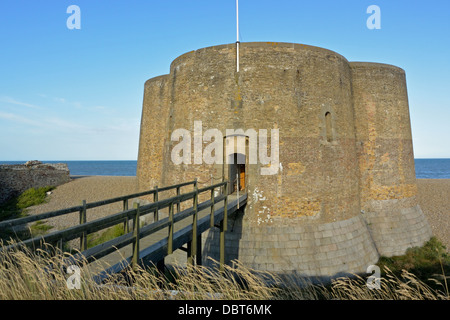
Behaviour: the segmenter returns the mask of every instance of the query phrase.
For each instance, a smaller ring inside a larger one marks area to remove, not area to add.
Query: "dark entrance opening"
[[[228,172],[230,184],[229,193],[233,193],[237,191],[239,186],[239,191],[244,190],[246,185],[245,164],[245,155],[239,153],[229,154],[228,165]]]

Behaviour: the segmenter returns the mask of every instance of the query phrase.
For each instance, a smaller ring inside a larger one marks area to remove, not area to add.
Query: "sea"
[[[44,163],[67,163],[71,176],[136,176],[137,161],[129,160],[131,161],[117,161],[113,160],[109,161],[68,161],[64,160],[54,161],[38,160]],[[27,161],[0,161],[0,165],[3,164],[23,164]]]
[[[125,161],[67,161],[63,160],[57,161],[46,161],[42,160],[43,163],[67,163],[71,175],[76,176],[136,176],[137,161],[133,160]],[[415,159],[416,178],[421,179],[450,179],[450,159]],[[0,164],[23,164],[27,161],[0,161]]]

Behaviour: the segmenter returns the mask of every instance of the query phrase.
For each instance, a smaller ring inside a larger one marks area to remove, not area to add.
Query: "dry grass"
[[[71,275],[67,273],[65,260],[70,256],[66,253],[55,255],[48,253],[53,250],[41,250],[34,252],[23,250],[21,251],[0,252],[0,299],[5,300],[146,300],[178,299],[199,300],[214,299],[237,300],[274,300],[278,299],[309,300],[325,299],[360,300],[386,299],[391,300],[450,300],[446,283],[440,283],[442,290],[433,289],[419,280],[412,274],[405,270],[399,278],[388,270],[381,280],[380,289],[370,290],[366,285],[366,279],[361,277],[336,279],[328,286],[308,284],[306,281],[299,285],[298,279],[284,280],[274,274],[253,270],[236,261],[232,266],[227,266],[222,274],[217,268],[208,268],[200,266],[184,268],[176,267],[171,274],[163,276],[153,269],[129,271],[125,274],[112,276],[102,286],[95,283],[88,268],[82,266],[80,276],[80,289],[68,289],[67,280]]]
[[[405,270],[404,269],[400,277],[395,276],[388,268],[386,274],[380,281],[380,289],[369,289],[366,285],[366,280],[358,276],[353,279],[343,278],[335,280],[332,285],[329,291],[325,292],[324,296],[329,299],[348,300],[450,300],[448,293],[441,290],[434,289],[418,279],[415,275]]]

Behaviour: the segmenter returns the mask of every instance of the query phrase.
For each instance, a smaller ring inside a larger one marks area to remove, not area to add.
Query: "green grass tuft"
[[[89,234],[88,237],[88,242],[87,247],[90,248],[105,242],[109,240],[111,240],[124,234],[124,229],[123,224],[119,224],[112,227],[101,233]]]
[[[415,275],[424,282],[429,282],[429,279],[434,278],[438,275],[443,275],[443,273],[448,277],[450,274],[450,256],[446,251],[446,247],[435,237],[433,237],[421,247],[416,247],[408,249],[404,255],[391,257],[381,257],[377,264],[382,271],[382,273],[386,271],[386,267],[390,269],[395,274],[401,274],[403,270],[405,270]]]
[[[45,186],[47,187],[33,188],[28,189],[18,196],[11,199],[0,206],[0,221],[24,217],[27,216],[27,208],[33,206],[41,204],[46,202],[46,193],[56,188],[52,186]],[[30,227],[31,233],[26,231],[13,233],[11,230],[1,230],[0,235],[0,239],[7,240],[11,238],[19,238],[23,240],[32,236],[45,234],[51,227],[39,221]]]
[[[48,187],[35,188],[31,188],[25,191],[17,198],[17,202],[16,205],[18,209],[23,209],[40,204],[45,203],[46,199],[46,193],[54,189],[54,187],[50,186],[46,186]]]
[[[43,221],[38,221],[36,222],[30,226],[31,237],[35,237],[47,234],[48,230],[52,229],[54,227],[49,225],[48,225]]]

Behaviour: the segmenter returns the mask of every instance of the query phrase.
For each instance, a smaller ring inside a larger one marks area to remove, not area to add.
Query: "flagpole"
[[[240,44],[239,39],[239,0],[236,0],[236,17],[237,29],[236,27],[237,33],[236,49],[237,57],[237,61],[236,59],[237,67],[237,72],[239,72],[239,67],[240,63],[239,58],[239,49]]]

